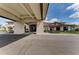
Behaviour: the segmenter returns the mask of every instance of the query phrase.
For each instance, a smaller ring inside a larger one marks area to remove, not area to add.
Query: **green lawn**
[[[47,32],[50,33],[61,34],[79,34],[79,31],[68,31],[64,32],[59,31],[55,32]]]
[[[79,34],[79,32],[77,31],[73,32],[60,32],[57,34]]]

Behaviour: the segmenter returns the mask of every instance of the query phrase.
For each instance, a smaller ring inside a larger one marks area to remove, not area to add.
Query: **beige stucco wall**
[[[14,34],[20,34],[24,33],[24,24],[19,22],[14,22],[15,27],[14,28]]]

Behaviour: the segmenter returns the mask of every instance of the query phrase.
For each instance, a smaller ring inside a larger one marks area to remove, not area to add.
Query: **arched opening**
[[[32,24],[34,25],[30,25],[30,32],[36,32],[36,24]]]
[[[15,21],[11,19],[2,16],[0,17],[0,48],[3,47],[13,42],[18,40],[30,34],[24,34],[24,33],[23,34],[16,34],[14,33],[15,30],[14,27],[16,27],[17,28],[15,24]],[[22,30],[22,28],[18,28],[17,30],[19,31],[19,30]],[[20,29],[18,30],[18,29]],[[18,23],[17,23],[18,24]]]
[[[10,33],[14,33],[14,21],[13,20],[6,17],[0,16],[0,34],[5,34]]]

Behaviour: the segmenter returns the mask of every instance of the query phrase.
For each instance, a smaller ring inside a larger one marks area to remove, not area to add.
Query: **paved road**
[[[9,44],[22,38],[28,35],[24,34],[5,34],[1,33],[0,36],[0,48]]]

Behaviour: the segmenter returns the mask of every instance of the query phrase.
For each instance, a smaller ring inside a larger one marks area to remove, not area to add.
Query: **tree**
[[[2,26],[3,25],[0,25],[0,29]]]

